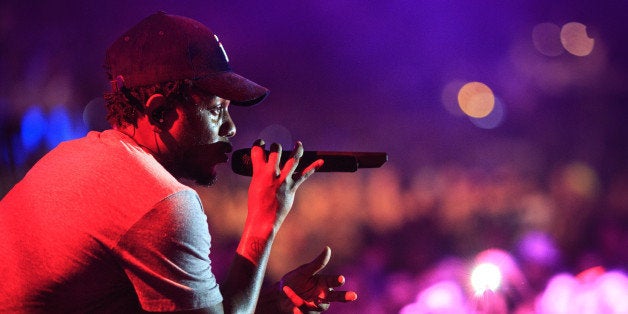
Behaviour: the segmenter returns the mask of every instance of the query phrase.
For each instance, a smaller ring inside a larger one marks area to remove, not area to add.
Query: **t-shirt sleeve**
[[[209,255],[210,247],[210,237],[207,221],[198,195],[192,190],[184,190],[170,196],[160,202],[134,225],[121,239],[116,248],[121,259],[121,263],[137,294],[142,308],[148,311],[171,311],[203,308],[222,302],[222,297],[215,277],[211,270]]]

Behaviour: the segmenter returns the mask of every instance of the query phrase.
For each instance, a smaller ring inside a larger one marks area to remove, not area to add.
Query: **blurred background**
[[[271,89],[271,95],[259,107],[230,109],[238,129],[233,146],[244,149],[258,137],[290,147],[300,139],[307,150],[386,151],[390,160],[380,169],[366,169],[353,173],[318,173],[301,187],[295,205],[276,241],[268,270],[268,282],[276,281],[285,272],[314,258],[328,244],[332,249],[332,260],[325,272],[345,274],[348,288],[358,291],[358,302],[334,305],[328,313],[578,313],[627,313],[628,223],[628,12],[625,1],[344,1],[255,1],[249,0],[191,1],[62,1],[5,0],[0,6],[0,198],[10,189],[42,155],[62,141],[107,128],[102,94],[109,86],[102,68],[105,49],[120,35],[144,17],[159,10],[191,17],[209,26],[220,37],[235,71]],[[212,265],[221,279],[232,256],[245,216],[248,178],[234,175],[227,166],[221,168],[219,184],[210,188],[196,188],[204,202],[213,238]]]

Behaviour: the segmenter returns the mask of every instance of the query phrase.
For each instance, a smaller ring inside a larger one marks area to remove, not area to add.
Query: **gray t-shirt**
[[[210,238],[206,217],[197,193],[174,178],[149,154],[142,150],[132,139],[114,129],[101,132],[91,132],[84,138],[63,143],[42,158],[27,174],[0,202],[0,250],[2,257],[0,264],[0,312],[49,312],[82,313],[88,312],[121,313],[135,312],[141,308],[148,311],[172,311],[207,307],[221,302],[222,298],[209,260]]]

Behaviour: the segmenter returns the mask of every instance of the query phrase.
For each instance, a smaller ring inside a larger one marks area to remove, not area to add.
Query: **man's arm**
[[[228,275],[221,288],[224,298],[223,305],[226,313],[253,313],[258,299],[272,244],[279,229],[292,206],[297,188],[318,168],[323,164],[321,159],[309,165],[301,174],[295,174],[295,170],[303,153],[302,143],[298,142],[294,150],[294,156],[280,169],[279,162],[282,151],[281,145],[272,144],[270,153],[267,159],[263,151],[264,142],[258,139],[251,149],[251,157],[253,168],[253,175],[248,194],[248,211],[242,236]]]
[[[256,314],[297,313],[316,313],[324,311],[328,309],[331,302],[350,302],[357,300],[357,294],[353,291],[340,291],[334,289],[343,286],[345,282],[344,276],[338,275],[324,275],[319,273],[329,262],[331,255],[331,249],[327,246],[315,259],[308,263],[302,265],[284,275],[280,281],[269,287],[264,288],[256,309]]]

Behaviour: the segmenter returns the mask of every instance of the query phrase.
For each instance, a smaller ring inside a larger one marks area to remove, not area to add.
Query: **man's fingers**
[[[282,152],[282,148],[280,144],[276,143],[271,144],[270,148],[270,152],[267,157],[264,148],[265,144],[263,140],[259,139],[254,142],[254,143],[251,149],[251,160],[254,172],[257,168],[261,169],[264,168],[268,170],[267,166],[274,171],[275,176],[279,176],[280,172],[279,164],[280,162],[280,157]]]
[[[323,303],[340,302],[351,302],[357,300],[357,293],[353,291],[336,291],[332,290],[327,292],[324,298],[317,301]],[[303,306],[314,307],[318,306],[314,302],[310,301],[306,301],[297,295],[290,287],[286,285],[282,289],[285,294],[295,307],[301,307]]]
[[[326,266],[329,261],[331,257],[331,250],[327,245],[322,252],[314,259],[310,262],[299,267],[300,272],[309,275],[315,275]]]
[[[301,307],[305,302],[302,298],[297,295],[289,286],[283,286],[282,290],[295,307]]]
[[[323,166],[324,160],[322,159],[318,159],[307,167],[307,168],[300,172],[296,173],[293,177],[295,181],[295,188],[297,188],[310,176],[318,169]]]
[[[310,308],[318,308],[317,304],[312,301],[306,301],[297,295],[290,287],[286,285],[282,289],[284,293],[288,298],[293,305],[294,305],[293,310],[294,313],[303,313],[297,308],[303,308],[301,307]]]
[[[324,164],[324,160],[322,159],[318,159],[309,165],[308,167],[301,171],[301,176],[304,180],[305,179],[311,175],[315,170],[320,168]]]
[[[264,151],[265,142],[261,139],[259,139],[254,142],[252,147],[251,150],[251,158],[252,166],[254,167],[257,165],[265,163],[266,159],[266,157]]]
[[[290,175],[294,180],[294,175],[295,171],[299,164],[299,161],[303,154],[303,147],[301,142],[297,141],[295,145],[291,156],[286,162],[283,167],[281,175],[281,181],[283,181]]]
[[[288,298],[292,304],[292,310],[293,314],[303,314],[303,312],[298,308],[301,307],[304,303],[305,305],[305,301],[301,298],[288,286],[284,286],[282,290],[283,290],[284,293]]]
[[[280,158],[282,151],[282,147],[280,144],[276,143],[272,143],[270,148],[270,152],[268,158],[268,164],[269,166],[274,168],[275,174],[277,177],[280,173]]]
[[[345,277],[341,275],[319,275],[320,280],[324,281],[326,287],[331,288],[335,288],[344,285],[345,281]]]
[[[327,302],[351,302],[357,300],[357,293],[353,291],[329,291],[326,295],[324,301]]]

